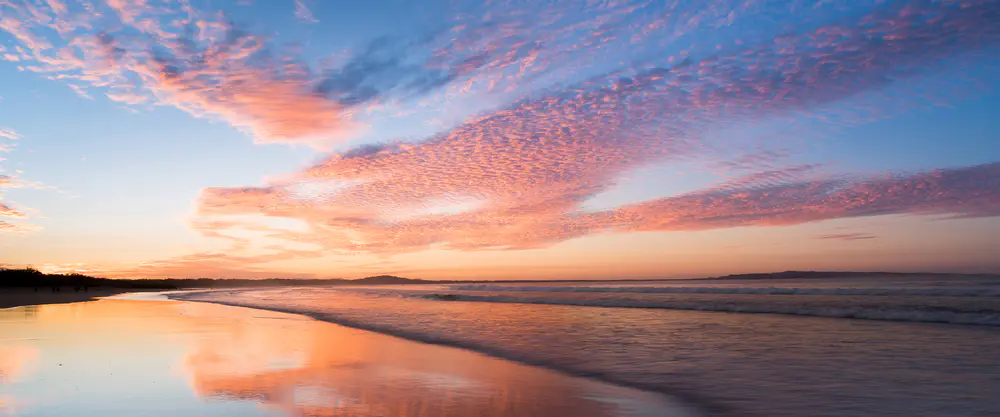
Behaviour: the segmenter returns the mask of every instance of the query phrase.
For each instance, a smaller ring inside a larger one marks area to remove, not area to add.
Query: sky
[[[1000,25],[1000,0],[815,0],[527,1],[412,1],[0,0],[0,265],[113,277],[348,278],[385,274],[432,279],[622,279],[688,277],[786,270],[856,270],[1000,273]]]

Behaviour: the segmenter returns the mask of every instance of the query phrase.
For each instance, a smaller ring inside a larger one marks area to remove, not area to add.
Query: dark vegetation
[[[7,287],[109,287],[125,289],[175,289],[229,287],[291,286],[366,285],[406,284],[432,282],[386,275],[369,277],[355,280],[337,279],[213,279],[206,278],[190,279],[116,279],[98,278],[80,274],[47,274],[32,268],[10,269],[0,267],[0,288]]]
[[[290,286],[372,285],[431,284],[464,283],[573,282],[616,281],[612,280],[551,280],[539,281],[505,280],[474,281],[464,280],[426,280],[405,278],[388,275],[381,275],[352,280],[344,279],[292,279],[282,278],[260,279],[212,279],[208,278],[186,279],[117,279],[99,278],[78,274],[46,274],[30,267],[18,269],[0,268],[0,288],[9,287],[107,287],[123,289],[177,289]],[[863,272],[786,271],[773,273],[741,274],[699,279],[710,280],[803,279],[890,276],[898,277],[927,275],[946,276],[952,275],[959,276],[963,274],[918,273]],[[648,281],[672,281],[667,279],[653,279]]]

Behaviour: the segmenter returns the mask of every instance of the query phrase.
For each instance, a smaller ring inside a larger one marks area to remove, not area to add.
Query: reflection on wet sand
[[[38,354],[37,350],[23,346],[5,346],[0,343],[0,415],[14,415],[17,411],[17,401],[14,397],[4,394],[2,388],[4,385],[14,383],[24,376],[29,373],[31,368],[37,359]]]
[[[198,415],[375,416],[576,416],[587,417],[692,415],[661,395],[618,387],[494,359],[458,349],[422,344],[318,321],[299,316],[218,305],[181,302],[104,300],[79,304],[40,306],[32,317],[14,309],[0,311],[0,372],[18,377],[0,381],[0,411],[7,404],[28,404],[18,409],[18,415],[48,415],[72,409],[74,415],[175,415],[182,412]],[[36,362],[38,372],[23,371]],[[93,397],[107,394],[109,401]]]
[[[13,399],[4,395],[0,394],[0,415],[14,415],[17,409]]]
[[[30,374],[38,359],[38,350],[30,346],[18,345],[16,340],[7,342],[4,336],[0,336],[0,415],[16,415],[18,402],[16,398],[4,392],[3,386],[15,383]]]
[[[0,383],[10,383],[16,381],[37,359],[38,353],[37,349],[27,346],[9,345],[11,346],[0,346]]]
[[[228,337],[201,338],[186,363],[193,378],[193,385],[199,394],[210,398],[252,400],[289,415],[326,416],[600,416],[675,415],[669,412],[670,404],[659,396],[568,377],[541,369],[517,365],[460,350],[418,343],[282,314],[259,312],[267,317],[255,321],[233,320]],[[227,311],[244,314],[246,310],[236,309]],[[214,311],[219,307],[200,305]]]

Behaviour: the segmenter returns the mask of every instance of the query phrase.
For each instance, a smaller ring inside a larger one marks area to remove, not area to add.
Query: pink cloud
[[[359,114],[397,102],[418,99],[440,90],[446,95],[468,95],[472,92],[512,92],[558,69],[573,73],[575,64],[593,61],[605,45],[649,44],[679,37],[687,28],[669,23],[729,18],[730,11],[715,7],[683,9],[654,2],[644,5],[608,3],[587,5],[587,13],[568,14],[565,7],[549,4],[534,5],[529,17],[523,8],[502,3],[484,5],[481,14],[448,16],[449,25],[439,31],[404,39],[380,38],[345,58],[332,59],[322,66],[307,65],[294,48],[277,48],[267,37],[238,28],[220,12],[198,10],[186,2],[177,3],[142,0],[109,0],[92,3],[32,2],[0,2],[4,20],[0,28],[14,36],[24,68],[67,83],[84,95],[85,86],[106,90],[103,95],[127,105],[152,104],[175,106],[196,116],[221,119],[248,132],[260,143],[327,143],[348,138],[362,123]],[[296,15],[305,20],[315,20],[304,1],[296,1]]]
[[[161,5],[153,7],[144,1],[109,0],[105,7],[120,21],[119,25],[102,25],[101,5],[67,5],[57,2],[41,5],[0,3],[4,16],[0,29],[9,33],[25,48],[17,59],[31,63],[24,68],[67,82],[81,93],[83,86],[71,82],[83,82],[92,87],[108,88],[107,98],[131,105],[149,102],[178,107],[196,116],[219,118],[246,130],[260,142],[306,142],[316,139],[330,140],[343,130],[351,128],[347,107],[314,92],[320,79],[306,67],[278,51],[266,50],[264,38],[234,29],[222,17],[210,16],[194,22],[190,17],[202,15],[194,9],[172,10]],[[55,29],[64,44],[55,47],[43,33],[52,34]],[[193,38],[183,29],[192,25],[199,27],[198,37]],[[66,17],[66,9],[72,10],[73,19]]]
[[[298,241],[318,244],[331,251],[401,252],[425,249],[436,244],[458,250],[495,249],[517,249],[546,246],[568,239],[604,231],[681,231],[753,226],[791,225],[840,218],[900,214],[976,217],[1000,215],[1000,188],[994,187],[1000,176],[999,164],[854,180],[826,180],[739,189],[714,189],[655,200],[595,213],[570,212],[562,203],[540,202],[535,204],[510,206],[496,205],[466,213],[435,215],[389,223],[361,209],[345,210],[323,204],[312,205],[287,199],[287,194],[280,188],[242,190],[235,194],[225,189],[205,190],[202,209],[204,215],[239,214],[260,214],[304,220],[313,227],[309,232],[283,232],[275,235]],[[224,230],[234,225],[218,223],[219,229],[209,227],[205,230]]]
[[[17,219],[18,223],[13,223],[5,221],[0,221],[0,232],[26,232],[37,230],[37,226],[23,222],[28,216],[24,210],[16,209],[8,203],[4,203],[5,190],[11,188],[46,188],[39,184],[24,180],[17,175],[21,171],[15,171],[13,175],[4,174],[4,168],[0,165],[0,217],[12,219]],[[6,128],[0,128],[0,152],[9,152],[13,150],[14,146],[13,141],[21,139],[21,135],[10,129]],[[2,143],[3,139],[9,141],[9,143]],[[0,162],[4,162],[6,158],[0,158]]]
[[[880,13],[862,19],[863,24],[830,25],[764,45],[679,64],[592,78],[562,91],[520,102],[418,143],[368,146],[333,156],[300,174],[298,181],[341,183],[334,191],[304,199],[294,181],[258,187],[204,189],[199,204],[200,216],[260,215],[301,220],[312,227],[308,232],[278,232],[284,239],[320,245],[330,251],[403,252],[438,247],[466,250],[535,248],[602,231],[646,231],[699,230],[729,227],[786,225],[848,217],[900,214],[990,216],[998,215],[997,164],[916,174],[856,179],[822,179],[815,176],[818,165],[776,166],[739,177],[710,189],[592,213],[583,212],[581,203],[614,185],[618,177],[644,165],[704,156],[703,132],[710,127],[807,108],[878,88],[943,58],[996,43],[1000,34],[994,29],[1000,18],[987,3],[970,2],[960,7],[898,10],[896,15]],[[477,201],[462,211],[429,211],[430,205]],[[753,158],[731,162],[734,167],[769,166]],[[397,213],[409,211],[427,214],[401,217]]]
[[[829,180],[793,183],[771,187],[698,192],[624,207],[586,219],[605,226],[630,230],[698,230],[729,227],[791,225],[831,219],[894,214],[904,214],[979,217],[1000,216],[1000,188],[994,186],[1000,178],[1000,162],[986,165],[906,175],[894,175],[858,180]]]
[[[888,5],[867,16],[783,36],[755,46],[713,50],[712,55],[659,56],[527,97],[418,143],[372,145],[333,155],[288,180],[259,187],[207,188],[199,198],[197,230],[207,236],[228,239],[242,251],[247,241],[228,232],[249,227],[240,216],[292,219],[308,225],[308,230],[267,230],[268,236],[321,247],[322,251],[281,250],[259,257],[206,252],[152,266],[188,268],[201,263],[221,268],[333,252],[396,253],[438,247],[465,250],[534,248],[605,231],[662,231],[798,224],[837,218],[891,214],[997,216],[997,164],[913,174],[855,179],[817,178],[818,164],[773,165],[767,152],[723,163],[738,171],[757,170],[705,190],[594,212],[583,211],[583,202],[613,187],[622,176],[643,166],[706,157],[706,131],[744,121],[808,109],[884,87],[911,74],[933,70],[935,62],[993,45],[999,40],[996,0],[968,0],[955,2]],[[293,51],[274,49],[264,37],[233,28],[225,19],[193,11],[143,7],[144,2],[119,0],[108,3],[126,30],[93,29],[94,22],[76,22],[81,33],[56,31],[74,40],[59,48],[41,44],[32,29],[52,27],[66,12],[53,7],[47,21],[31,9],[14,7],[5,29],[30,50],[21,57],[37,63],[32,69],[52,77],[108,89],[107,97],[129,104],[149,102],[178,107],[198,116],[221,118],[252,133],[258,142],[303,142],[340,135],[351,129],[360,110],[437,91],[460,95],[476,88],[492,92],[516,90],[582,59],[631,37],[656,39],[654,28],[684,26],[634,18],[641,9],[610,6],[571,24],[541,12],[537,24],[505,16],[458,24],[430,40],[378,40],[333,66],[320,69],[304,64]],[[191,25],[198,29],[193,35],[175,29]],[[332,185],[302,188],[302,183]],[[572,37],[586,33],[586,42]]]
[[[227,252],[201,252],[158,261],[146,262],[139,265],[109,269],[95,269],[88,272],[102,276],[126,278],[199,278],[205,277],[222,278],[320,278],[313,274],[285,272],[258,267],[257,264],[290,259],[301,259],[321,256],[315,251],[292,250],[279,248],[269,253],[247,256],[233,255]]]
[[[7,15],[0,18],[0,29],[7,32],[21,44],[33,51],[42,51],[52,48],[52,45],[45,39],[36,35],[30,31],[25,23],[12,16]]]
[[[25,217],[24,213],[17,210],[4,203],[0,202],[0,217],[23,218]],[[2,183],[0,183],[0,186],[2,186]]]
[[[421,96],[451,84],[466,82],[476,73],[504,74],[510,68],[527,69],[539,52],[519,52],[525,41],[511,38],[525,31],[541,36],[523,23],[505,22],[502,29],[488,17],[478,22],[458,22],[449,30],[422,40],[388,41],[382,38],[351,57],[328,68],[312,68],[297,57],[293,49],[270,46],[267,38],[233,27],[231,21],[217,13],[200,11],[183,2],[177,5],[143,0],[109,0],[92,4],[69,4],[51,0],[45,4],[2,2],[0,8],[3,13],[0,29],[12,35],[24,49],[14,58],[25,62],[25,68],[68,83],[82,93],[81,81],[93,87],[108,89],[107,98],[131,105],[147,102],[178,107],[196,116],[222,119],[252,134],[258,142],[315,143],[339,140],[356,130],[355,108]],[[595,8],[590,24],[597,25],[605,13],[622,14],[621,7]],[[296,1],[296,15],[305,20],[314,20],[304,2]],[[559,33],[553,27],[545,33]]]
[[[874,239],[878,236],[872,234],[864,233],[843,233],[839,234],[826,234],[815,237],[821,240],[847,240],[845,241],[864,240]]]
[[[4,128],[0,128],[0,138],[11,140],[15,140],[20,139],[21,136],[12,130],[10,129]]]

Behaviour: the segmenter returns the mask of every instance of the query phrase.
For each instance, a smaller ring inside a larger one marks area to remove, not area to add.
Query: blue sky
[[[91,2],[15,1],[0,7],[0,145],[10,150],[0,154],[0,263],[115,276],[358,276],[373,273],[401,273],[433,278],[622,278],[702,275],[780,269],[855,269],[1000,271],[989,250],[1000,227],[1000,119],[998,5],[995,0],[853,2],[849,4],[800,1],[627,2],[595,5],[584,2],[300,2],[98,1]],[[779,243],[732,255],[761,238]],[[941,242],[931,250],[914,241]]]

